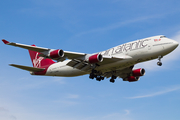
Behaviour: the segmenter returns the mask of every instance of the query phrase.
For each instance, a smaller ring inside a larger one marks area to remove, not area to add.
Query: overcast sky
[[[88,75],[77,77],[68,78],[62,77],[54,77],[32,76],[26,71],[8,66],[10,63],[32,66],[28,51],[23,49],[5,45],[1,42],[0,47],[0,53],[1,59],[0,66],[0,120],[171,120],[180,120],[180,112],[180,80],[179,76],[180,72],[180,49],[178,48],[170,54],[162,58],[163,66],[160,67],[156,65],[158,60],[142,63],[135,66],[135,68],[144,68],[146,72],[145,76],[141,77],[138,82],[131,83],[122,81],[122,79],[117,79],[114,84],[110,83],[108,78],[100,82],[95,80],[91,80]],[[83,0],[0,0],[0,38],[9,40],[9,41],[31,45],[32,44],[42,47],[85,53],[93,53],[105,50],[118,45],[135,40],[152,36],[161,35],[165,35],[168,37],[180,42],[180,1],[178,0],[122,0],[91,0],[89,1]]]

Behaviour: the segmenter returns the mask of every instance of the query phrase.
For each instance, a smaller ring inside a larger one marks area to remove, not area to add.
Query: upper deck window
[[[160,38],[166,38],[166,36],[160,36]]]

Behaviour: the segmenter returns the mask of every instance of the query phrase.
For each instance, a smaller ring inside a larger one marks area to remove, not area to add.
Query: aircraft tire
[[[158,67],[159,66],[162,66],[162,62],[157,62]]]
[[[116,81],[114,79],[110,79],[110,82],[114,83]]]

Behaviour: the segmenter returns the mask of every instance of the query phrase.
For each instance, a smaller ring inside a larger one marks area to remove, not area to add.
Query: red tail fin
[[[54,63],[55,63],[53,60],[46,58],[38,56],[40,53],[35,51],[29,50],[29,52],[33,66],[33,67],[40,68],[45,68],[49,66]],[[36,45],[31,45],[34,46]]]

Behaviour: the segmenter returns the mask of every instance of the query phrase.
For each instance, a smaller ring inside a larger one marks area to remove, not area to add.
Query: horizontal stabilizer
[[[13,64],[8,64],[11,66],[25,70],[32,72],[39,72],[45,70],[45,68],[38,68],[26,66],[19,65]]]

